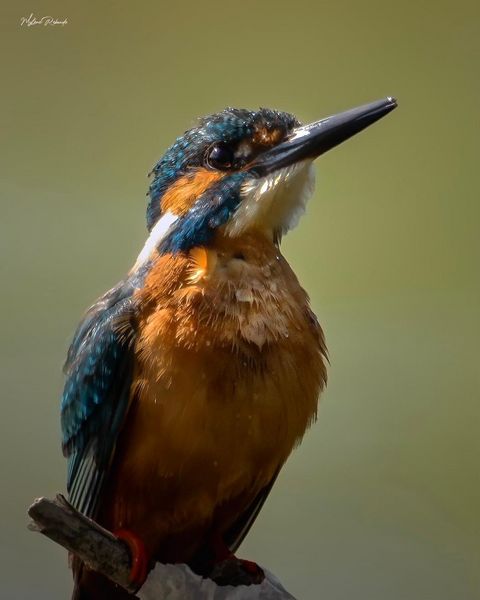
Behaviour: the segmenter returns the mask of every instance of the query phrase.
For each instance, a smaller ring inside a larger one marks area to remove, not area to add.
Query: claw
[[[265,576],[264,572],[258,564],[252,561],[244,559],[237,559],[241,564],[244,570],[256,580],[264,581],[263,580]]]
[[[120,529],[114,532],[115,537],[125,543],[128,547],[130,552],[131,562],[130,578],[132,586],[136,591],[141,588],[147,577],[149,568],[149,561],[145,547],[145,546],[141,538],[136,535],[133,531],[126,529]]]
[[[259,584],[264,580],[265,576],[264,572],[259,565],[252,561],[237,558],[231,551],[225,543],[221,535],[216,532],[210,536],[210,544],[214,555],[213,562],[213,567],[210,577],[220,585],[244,585]]]

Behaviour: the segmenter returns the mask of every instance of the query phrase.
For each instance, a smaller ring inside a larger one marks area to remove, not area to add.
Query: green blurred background
[[[398,97],[400,108],[381,122],[318,161],[317,191],[301,224],[284,242],[283,249],[307,290],[326,333],[331,358],[330,379],[317,423],[287,466],[241,553],[271,569],[300,600],[472,600],[480,598],[479,360],[479,202],[478,163],[480,12],[478,2],[295,1],[221,2],[10,2],[1,3],[1,217],[2,413],[1,420],[0,597],[11,599],[66,599],[71,586],[64,552],[50,541],[26,531],[26,508],[33,498],[63,490],[65,465],[60,451],[58,403],[62,384],[61,367],[71,334],[84,309],[130,267],[145,238],[146,173],[168,145],[199,116],[230,105],[254,108],[260,105],[292,111],[306,122],[390,94]],[[20,27],[20,18],[31,13],[69,19],[66,27]]]

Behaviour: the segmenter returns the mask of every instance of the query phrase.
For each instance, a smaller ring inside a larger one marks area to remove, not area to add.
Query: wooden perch
[[[43,498],[36,499],[27,511],[32,520],[28,529],[40,532],[79,557],[90,568],[102,574],[129,591],[130,556],[127,546],[108,531],[73,508],[62,495],[57,495],[54,500]],[[218,586],[212,580],[202,578],[191,571],[187,565],[166,565],[157,563],[137,595],[142,600],[295,600],[272,574],[264,569],[266,577],[261,584],[246,586]]]
[[[28,526],[31,530],[40,532],[75,554],[91,569],[101,573],[124,588],[128,590],[130,566],[130,558],[127,546],[93,521],[74,509],[62,495],[58,494],[54,500],[43,498],[36,499],[27,511],[33,522]]]

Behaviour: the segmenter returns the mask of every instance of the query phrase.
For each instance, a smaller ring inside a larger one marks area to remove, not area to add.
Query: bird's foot
[[[261,584],[265,578],[265,573],[256,563],[244,559],[240,559],[233,555],[215,564],[209,576],[217,585],[230,585],[234,586],[245,585],[254,585]]]
[[[128,529],[119,529],[114,532],[115,537],[125,543],[128,547],[131,559],[131,567],[130,576],[131,586],[136,592],[140,589],[147,577],[149,569],[149,561],[145,546],[141,538],[132,531]]]
[[[264,580],[265,576],[264,571],[255,563],[251,561],[237,558],[226,545],[221,535],[214,533],[211,538],[210,543],[214,556],[213,567],[208,577],[213,580],[219,585],[234,585],[232,586],[259,584]]]

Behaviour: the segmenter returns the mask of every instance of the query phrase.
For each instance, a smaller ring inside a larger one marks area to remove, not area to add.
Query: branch
[[[129,591],[130,557],[127,546],[108,531],[73,508],[60,493],[54,500],[43,498],[36,499],[27,511],[32,520],[28,529],[40,532],[76,555],[91,569],[102,574]],[[157,563],[137,595],[142,600],[178,600],[182,599],[211,600],[295,600],[272,574],[265,570],[265,580],[260,585],[242,586],[218,586],[212,580],[202,578],[191,571],[187,565],[166,565]]]
[[[37,531],[48,537],[79,557],[92,570],[102,573],[111,580],[128,590],[129,586],[130,558],[127,546],[108,531],[72,507],[62,495],[58,494],[54,500],[43,498],[37,498],[28,510],[28,514],[32,519],[33,523],[29,524],[29,530]]]

